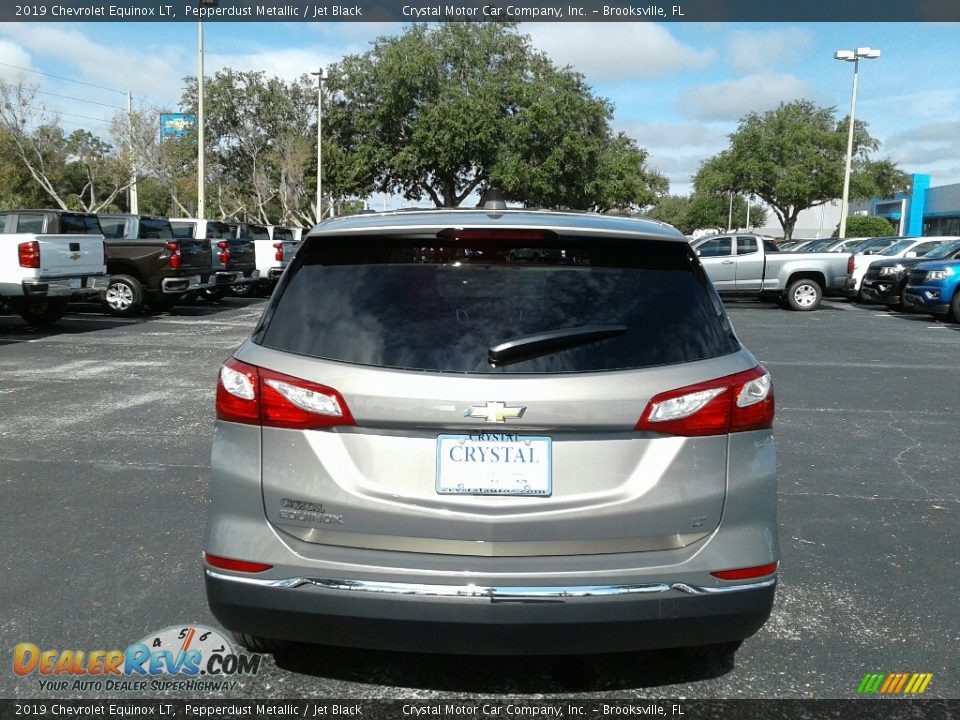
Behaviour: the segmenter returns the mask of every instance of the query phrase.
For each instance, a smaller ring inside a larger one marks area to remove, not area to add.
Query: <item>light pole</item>
[[[855,50],[840,50],[835,52],[835,59],[847,62],[852,62],[854,66],[850,115],[849,121],[846,158],[841,209],[841,216],[838,237],[845,238],[848,209],[849,188],[852,162],[853,140],[855,121],[856,101],[859,59],[875,59],[880,57],[881,53],[880,49],[873,49],[869,47],[862,47]]]
[[[205,143],[204,120],[204,62],[203,13],[204,8],[217,7],[219,0],[199,0],[200,17],[198,22],[198,157],[197,218],[206,218],[205,207]]]
[[[319,223],[322,219],[322,93],[323,83],[325,79],[324,71],[321,65],[318,72],[311,72],[311,75],[318,77],[318,94],[317,109],[318,113],[317,142],[317,184],[316,207],[317,222]]]

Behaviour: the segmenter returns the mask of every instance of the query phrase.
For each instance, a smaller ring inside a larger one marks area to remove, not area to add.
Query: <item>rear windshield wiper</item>
[[[557,329],[511,339],[489,348],[488,353],[489,362],[494,366],[502,366],[530,359],[573,347],[625,334],[628,328],[623,325],[585,325],[577,327]]]

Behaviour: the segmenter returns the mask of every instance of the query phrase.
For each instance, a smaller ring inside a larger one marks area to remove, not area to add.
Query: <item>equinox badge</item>
[[[465,411],[464,416],[474,418],[483,419],[489,423],[503,423],[508,419],[517,419],[523,416],[526,406],[512,407],[507,407],[505,403],[501,402],[487,402],[485,406],[471,406]]]

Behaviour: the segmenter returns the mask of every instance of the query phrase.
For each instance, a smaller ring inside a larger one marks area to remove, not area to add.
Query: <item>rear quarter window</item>
[[[686,242],[608,238],[564,238],[538,243],[352,237],[309,238],[277,291],[253,340],[265,346],[312,357],[379,367],[459,373],[545,373],[605,371],[692,362],[735,352],[740,349],[714,290]],[[623,334],[494,368],[487,351],[497,344],[538,333],[592,325],[625,326]]]

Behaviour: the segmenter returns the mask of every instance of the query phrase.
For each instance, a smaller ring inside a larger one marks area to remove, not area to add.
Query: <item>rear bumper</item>
[[[646,583],[637,585],[550,587],[494,587],[377,583],[311,578],[267,580],[229,575],[207,568],[205,578],[208,601],[217,620],[230,630],[256,636],[373,649],[493,655],[568,654],[666,648],[743,640],[756,632],[770,616],[777,576],[732,586],[703,588],[682,583]]]
[[[44,278],[24,280],[22,284],[23,295],[27,297],[50,297],[61,298],[82,297],[99,293],[106,288],[109,282],[109,277],[101,274],[58,278]]]
[[[865,281],[861,287],[861,293],[864,299],[870,302],[886,304],[900,304],[900,283],[895,280],[878,280],[876,281]]]
[[[209,275],[187,275],[180,277],[165,278],[161,281],[160,288],[161,292],[165,294],[174,294],[211,287],[216,284]]]
[[[218,271],[214,274],[214,284],[220,286],[245,285],[256,283],[260,280],[260,275],[259,270],[254,269],[252,270],[248,269],[246,270],[240,270]]]

